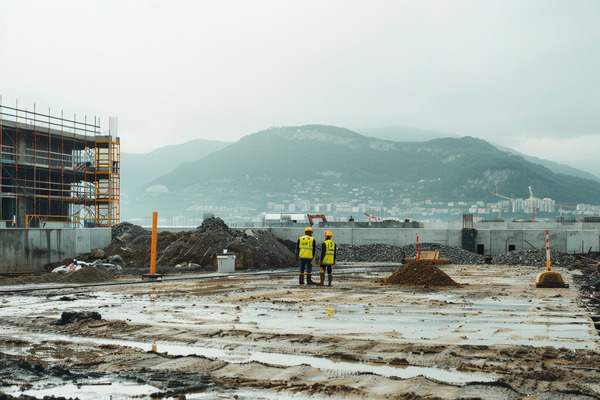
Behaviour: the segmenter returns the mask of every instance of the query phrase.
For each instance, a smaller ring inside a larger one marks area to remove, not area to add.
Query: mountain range
[[[505,151],[483,140],[470,137],[439,138],[421,142],[400,142],[365,136],[344,128],[321,125],[300,126],[272,128],[246,136],[231,145],[223,142],[212,143],[217,149],[194,160],[194,154],[188,154],[187,161],[173,148],[159,151],[172,165],[177,164],[167,153],[174,156],[179,164],[170,172],[157,176],[142,187],[143,179],[137,179],[139,185],[124,190],[131,191],[131,199],[135,204],[148,203],[156,207],[168,201],[173,207],[184,209],[195,204],[217,204],[232,206],[251,206],[264,209],[266,202],[285,202],[316,199],[325,203],[346,202],[350,191],[365,187],[376,198],[380,194],[385,203],[392,205],[408,198],[412,201],[492,201],[490,192],[524,198],[529,198],[528,186],[532,186],[538,198],[549,197],[562,204],[595,203],[600,196],[600,184],[597,180],[585,178],[586,174],[582,170],[580,175],[558,173],[539,163],[532,162],[520,155]],[[157,168],[160,164],[158,158],[152,158]],[[139,161],[135,168],[143,168]]]
[[[386,140],[414,142],[421,142],[441,138],[458,138],[461,136],[450,133],[445,133],[433,130],[424,130],[416,128],[404,126],[387,127],[371,129],[364,129],[356,130],[356,132],[364,135]],[[499,149],[513,154],[522,156],[525,159],[533,163],[540,164],[548,168],[553,172],[571,175],[600,182],[600,178],[582,170],[563,164],[548,160],[541,159],[518,152],[511,148],[507,147],[491,142]]]
[[[196,139],[179,145],[171,145],[159,148],[151,152],[142,154],[134,153],[121,153],[121,186],[129,193],[134,193],[144,189],[149,182],[173,170],[183,162],[189,162],[198,160],[231,144],[227,142]]]

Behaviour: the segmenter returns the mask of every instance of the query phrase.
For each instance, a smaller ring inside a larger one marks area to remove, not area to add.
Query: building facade
[[[120,139],[116,135],[116,119],[110,119],[108,134],[102,133],[98,119],[91,122],[54,116],[0,105],[0,167],[0,227],[29,228],[106,227],[118,224],[120,217],[119,205],[120,195]]]

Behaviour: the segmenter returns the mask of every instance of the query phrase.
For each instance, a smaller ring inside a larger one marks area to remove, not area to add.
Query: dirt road
[[[558,269],[571,289],[542,289],[530,287],[539,271],[533,268],[486,265],[442,265],[441,269],[461,286],[444,288],[392,286],[381,283],[395,271],[393,267],[337,268],[332,287],[297,285],[297,274],[250,274],[188,276],[184,279],[140,284],[138,277],[119,278],[132,284],[23,291],[24,285],[0,288],[1,394],[18,395],[116,399],[137,398],[209,399],[214,398],[263,399],[295,398],[360,399],[447,399],[470,398],[495,399],[600,399],[599,336],[568,271]],[[63,325],[52,325],[65,312],[92,312],[100,313],[101,319],[88,318]]]

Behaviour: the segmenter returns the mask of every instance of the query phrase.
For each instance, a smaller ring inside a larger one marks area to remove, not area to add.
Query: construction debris
[[[62,312],[60,319],[51,323],[51,325],[62,325],[71,324],[81,320],[87,319],[91,319],[98,320],[102,319],[101,314],[97,312]]]
[[[169,272],[168,267],[175,267],[179,265],[178,272],[185,272],[181,265],[195,265],[204,270],[213,270],[217,268],[217,254],[227,250],[236,254],[235,266],[236,270],[289,268],[296,266],[294,254],[269,232],[248,229],[244,231],[230,229],[219,217],[204,220],[203,224],[194,230],[176,233],[162,232],[157,235],[157,271],[164,273]],[[124,262],[124,267],[143,269],[149,267],[150,259],[151,233],[143,228],[127,223],[122,223],[113,228],[113,242],[104,249],[105,256],[111,256],[120,255]]]

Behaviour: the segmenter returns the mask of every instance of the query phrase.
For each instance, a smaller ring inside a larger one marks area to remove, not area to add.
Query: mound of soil
[[[384,284],[414,287],[459,287],[461,286],[440,269],[432,262],[428,260],[411,261],[397,270],[391,276],[383,280]]]
[[[100,268],[89,266],[91,267],[85,267],[77,271],[61,274],[63,273],[45,273],[41,275],[19,277],[0,279],[0,285],[13,285],[30,284],[53,283],[81,284],[106,282],[114,279],[114,275],[112,272],[106,271]]]
[[[236,253],[235,266],[236,270],[290,268],[296,266],[294,253],[269,232],[248,229],[244,231],[229,228],[221,218],[207,218],[196,230],[175,233],[167,232],[162,232],[157,235],[157,254],[156,263],[158,273],[173,273],[173,267],[179,267],[178,272],[182,272],[181,266],[196,265],[199,270],[209,267],[213,270],[217,267],[217,255],[227,249],[228,253]],[[115,231],[119,236],[113,234],[114,240],[103,251],[105,257],[109,256],[120,255],[125,262],[125,273],[132,267],[139,268],[148,268],[150,264],[151,252],[151,233],[131,224],[120,224]]]
[[[112,227],[112,239],[114,240],[118,238],[123,241],[132,239],[136,238],[140,236],[150,235],[151,233],[150,231],[140,226],[135,225],[128,222],[124,222]]]
[[[103,282],[110,281],[114,279],[114,273],[95,267],[85,267],[80,270],[65,274],[59,275],[59,281],[66,283],[98,283]]]

